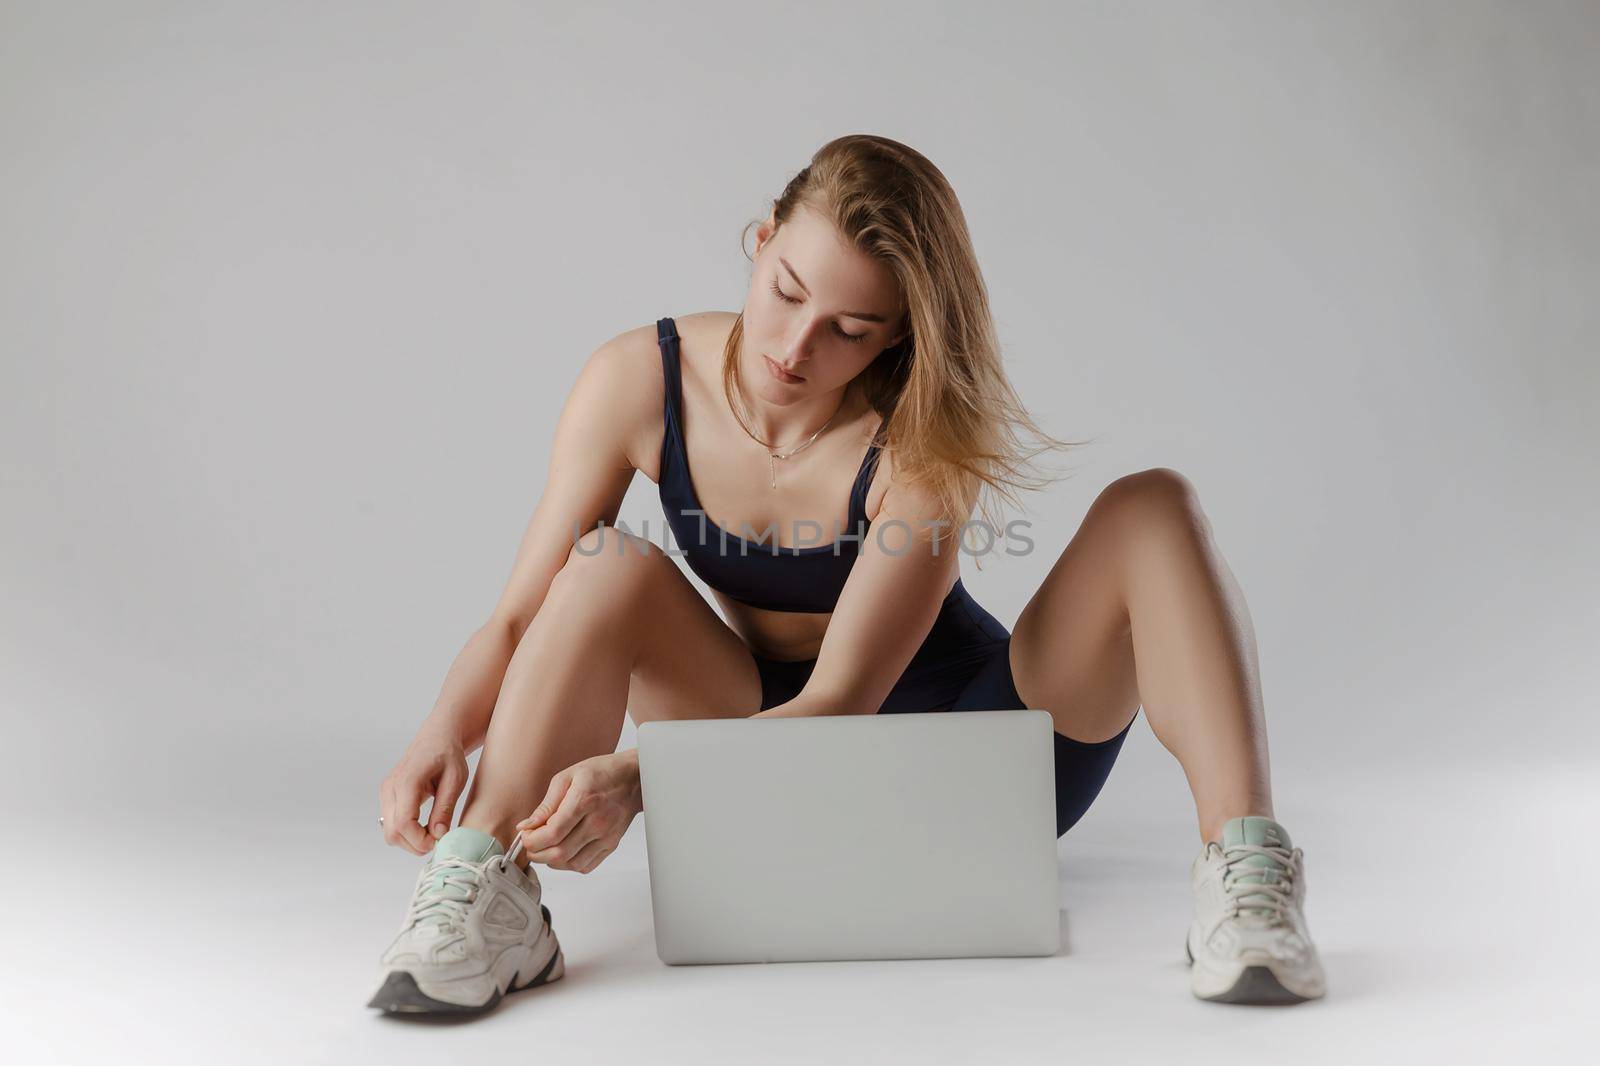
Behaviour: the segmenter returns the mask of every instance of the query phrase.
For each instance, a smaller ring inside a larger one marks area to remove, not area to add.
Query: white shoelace
[[[510,852],[475,863],[458,857],[449,856],[431,863],[428,868],[429,880],[412,902],[406,916],[404,928],[409,929],[423,921],[434,921],[442,925],[442,931],[459,931],[465,921],[468,909],[476,899],[483,871],[491,863],[497,863],[502,870],[509,868],[522,848],[522,840],[519,832]],[[461,888],[463,895],[458,896],[447,893],[451,887]],[[464,873],[441,872],[461,869]]]
[[[1292,901],[1295,861],[1291,850],[1278,846],[1237,844],[1222,848],[1225,865],[1223,876],[1223,890],[1230,903],[1228,916],[1252,915],[1276,922],[1282,922]],[[1279,869],[1244,862],[1253,855],[1263,855],[1281,864]],[[1246,896],[1265,897],[1243,902]]]

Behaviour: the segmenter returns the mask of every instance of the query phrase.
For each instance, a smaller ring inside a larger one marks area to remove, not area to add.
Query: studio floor
[[[375,958],[402,916],[418,860],[381,846],[364,812],[303,825],[237,825],[208,812],[130,836],[82,828],[92,847],[24,838],[12,851],[6,895],[15,960],[3,982],[9,1062],[102,1061],[329,1063],[519,1062],[886,1063],[1587,1061],[1595,1040],[1594,914],[1596,791],[1586,774],[1546,769],[1486,788],[1470,770],[1432,778],[1385,772],[1332,785],[1303,771],[1294,787],[1279,783],[1278,815],[1307,853],[1308,920],[1324,957],[1331,992],[1325,1000],[1283,1009],[1206,1005],[1190,997],[1182,944],[1188,913],[1187,868],[1197,846],[1179,773],[1141,722],[1100,802],[1059,844],[1063,946],[1056,957],[667,967],[655,955],[642,818],[617,852],[590,876],[544,869],[545,895],[569,961],[565,980],[509,999],[485,1018],[447,1023],[394,1020],[365,1009]]]

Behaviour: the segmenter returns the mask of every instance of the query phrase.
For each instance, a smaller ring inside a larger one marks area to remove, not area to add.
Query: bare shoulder
[[[892,453],[885,450],[880,456],[879,466],[868,492],[869,514],[871,518],[897,519],[910,523],[922,521],[935,516],[939,508],[939,498],[926,486],[910,482],[897,474]],[[871,506],[875,495],[876,507]]]
[[[717,311],[701,311],[673,317],[681,340],[680,352],[687,371],[692,373],[699,382],[712,381],[720,372],[722,351],[737,316],[735,312]]]
[[[616,440],[632,467],[658,482],[661,446],[665,429],[664,409],[666,392],[657,324],[653,321],[622,331],[603,342],[589,357],[573,390],[586,394],[590,403],[603,404],[616,431]],[[735,315],[723,312],[701,312],[673,317],[682,341],[679,347],[684,375],[700,379],[703,374],[704,353],[708,343],[715,343],[716,329],[725,337]]]
[[[937,527],[944,530],[940,537],[951,536],[950,531],[957,522],[952,520],[939,493],[930,485],[913,483],[896,474],[893,451],[881,452],[878,467],[869,486],[866,509],[869,521],[896,520],[906,522],[912,529],[932,531],[936,523],[952,523]],[[968,520],[975,509],[980,485],[975,481],[969,481],[960,507],[962,521]]]
[[[664,427],[663,408],[665,393],[655,322],[651,322],[622,331],[605,340],[588,357],[573,388],[573,396],[586,406],[594,406],[610,427],[613,447],[620,448],[633,468],[655,478],[659,463],[659,436]],[[655,449],[646,445],[654,436]]]

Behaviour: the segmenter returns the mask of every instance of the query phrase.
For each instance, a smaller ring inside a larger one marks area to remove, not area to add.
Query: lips
[[[769,357],[762,356],[769,370],[777,380],[787,383],[797,383],[805,381],[804,377],[787,372]]]

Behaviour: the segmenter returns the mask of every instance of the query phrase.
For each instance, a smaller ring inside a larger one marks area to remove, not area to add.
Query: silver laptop
[[[638,744],[656,944],[662,962],[674,964],[1055,955],[1060,946],[1056,853],[1052,719],[1043,710],[991,710],[795,718],[652,721],[638,727]]]

